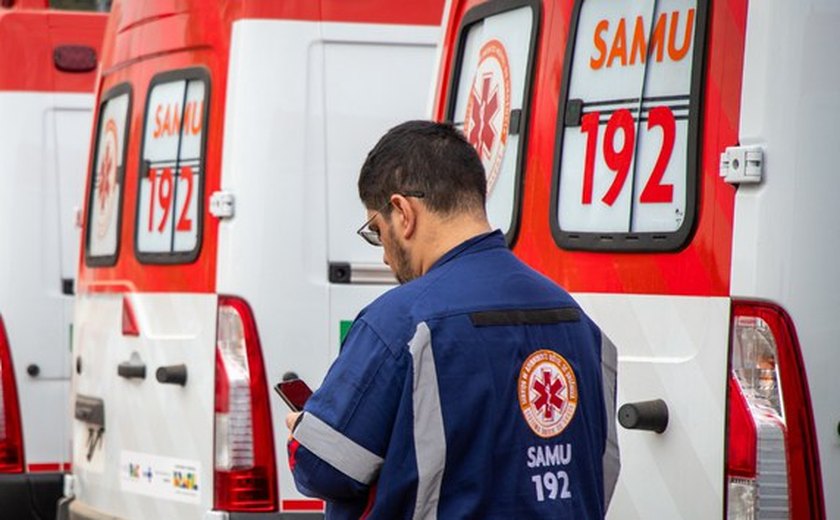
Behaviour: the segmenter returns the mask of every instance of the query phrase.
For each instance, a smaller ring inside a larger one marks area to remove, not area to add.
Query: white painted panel
[[[357,27],[352,24],[325,24],[323,45],[324,67],[323,89],[328,203],[328,257],[331,262],[368,263],[381,263],[382,251],[367,244],[355,232],[366,220],[365,209],[358,196],[357,182],[360,169],[369,151],[389,128],[410,119],[429,119],[425,109],[425,102],[432,83],[436,28],[422,27],[407,27],[403,28],[362,26]]]
[[[73,394],[103,399],[106,428],[98,445],[89,450],[97,431],[82,421],[73,419],[73,464],[79,498],[87,505],[125,519],[168,518],[200,518],[213,504],[215,342],[216,330],[217,298],[216,294],[135,293],[128,295],[141,336],[123,336],[121,326],[123,294],[82,294],[77,298],[73,355],[81,358],[82,372],[73,378]],[[172,471],[176,464],[192,470],[198,489],[185,493],[167,488],[157,474],[152,485],[144,486],[132,479],[129,464],[143,465],[140,475],[151,466],[158,471]],[[158,367],[185,363],[187,370],[187,383],[183,386],[159,383],[154,376]],[[117,366],[133,357],[147,366],[146,379],[126,379],[117,375]]]
[[[381,251],[362,242],[355,232],[364,220],[364,210],[356,191],[357,173],[369,149],[387,129],[405,119],[429,117],[424,110],[431,83],[437,28],[405,26],[391,27],[379,25],[246,20],[234,24],[225,118],[221,187],[236,196],[236,216],[219,224],[218,293],[242,296],[252,307],[260,335],[269,383],[277,382],[286,371],[293,371],[316,389],[337,352],[341,320],[348,320],[388,286],[330,285],[327,279],[328,260],[381,264]],[[281,500],[301,498],[289,473],[285,445],[288,433],[282,421],[289,409],[273,394],[271,408],[275,433]]]
[[[70,207],[81,204],[79,188],[84,181],[87,145],[90,139],[90,113],[94,97],[89,94],[2,92],[0,96],[0,150],[0,236],[0,309],[10,341],[22,417],[26,463],[60,463],[69,460],[69,420],[67,416],[71,298],[61,294],[61,279],[74,276],[79,235],[73,227]],[[36,378],[27,373],[28,365],[36,365],[41,371]]]
[[[719,516],[722,507],[724,434],[729,307],[728,298],[600,294],[574,294],[586,311],[617,346],[618,354],[618,406],[630,402],[664,399],[669,409],[668,429],[662,434],[618,427],[621,456],[621,472],[608,517],[621,520],[678,518],[685,520],[703,520]]]
[[[836,374],[840,360],[837,345],[840,334],[840,278],[836,264],[839,252],[840,223],[836,211],[840,188],[836,178],[837,121],[840,116],[840,64],[835,57],[840,53],[837,27],[840,22],[840,4],[826,1],[796,2],[771,1],[749,4],[739,139],[742,145],[758,145],[764,149],[764,181],[757,185],[741,185],[736,192],[731,280],[733,297],[768,299],[782,306],[792,318],[801,348],[814,414],[827,519],[840,517],[840,456],[840,438],[836,429],[840,420],[840,379]]]
[[[56,170],[59,204],[59,225],[61,256],[61,278],[66,279],[75,279],[78,267],[80,238],[80,231],[76,224],[76,213],[84,204],[84,186],[88,161],[89,139],[84,136],[91,136],[92,112],[86,102],[84,108],[55,110]]]

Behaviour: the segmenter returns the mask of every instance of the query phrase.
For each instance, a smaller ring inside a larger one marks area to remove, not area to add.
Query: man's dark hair
[[[378,209],[386,205],[391,195],[420,192],[424,194],[423,200],[429,210],[446,215],[458,212],[484,212],[486,193],[486,179],[483,166],[473,146],[468,143],[463,134],[450,124],[416,120],[403,123],[389,130],[369,153],[360,173],[358,184],[359,194],[365,206],[370,209]],[[389,205],[383,212],[388,215],[391,209]]]

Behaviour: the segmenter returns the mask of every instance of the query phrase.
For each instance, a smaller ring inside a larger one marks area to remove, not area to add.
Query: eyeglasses
[[[379,230],[370,227],[377,215],[383,213],[391,204],[390,196],[387,203],[379,209],[357,230],[357,234],[363,238],[368,244],[378,247],[382,247],[382,242]],[[401,193],[394,193],[405,197],[423,198],[425,194],[419,191],[409,191]]]

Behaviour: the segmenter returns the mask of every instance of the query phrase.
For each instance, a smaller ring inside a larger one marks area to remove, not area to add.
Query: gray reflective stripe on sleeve
[[[383,463],[383,459],[337,431],[310,412],[304,412],[300,422],[293,432],[293,437],[303,446],[319,458],[326,462],[345,475],[363,484],[369,484],[376,478]]]
[[[413,381],[414,441],[418,474],[417,493],[413,519],[433,520],[437,518],[437,511],[446,457],[446,444],[435,363],[433,355],[430,330],[425,323],[420,323],[409,345],[413,361]]]
[[[603,457],[604,490],[605,510],[608,509],[616,484],[620,470],[620,453],[617,439],[616,422],[616,409],[617,359],[617,349],[608,337],[602,331],[601,356],[604,401],[607,420],[607,435],[605,451]]]

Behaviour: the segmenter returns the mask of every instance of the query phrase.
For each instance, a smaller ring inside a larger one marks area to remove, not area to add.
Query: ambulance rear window
[[[147,100],[139,178],[135,249],[138,259],[145,263],[186,263],[195,260],[200,250],[203,204],[205,131],[209,82],[206,72],[200,68],[159,74],[152,79]]]
[[[514,241],[519,215],[521,181],[527,137],[526,133],[533,61],[539,24],[539,2],[528,0],[504,0],[485,3],[472,9],[465,14],[458,37],[447,109],[447,118],[463,131],[469,141],[478,151],[487,175],[487,211],[491,224],[506,233],[509,244]]]
[[[557,153],[552,193],[552,231],[559,246],[569,249],[647,251],[677,250],[687,243],[695,218],[698,183],[698,146],[700,115],[700,95],[706,14],[705,0],[578,0],[574,10],[566,59],[557,130]]]
[[[118,255],[122,199],[125,174],[125,164],[128,123],[132,98],[130,86],[124,83],[108,91],[102,98],[97,126],[93,168],[88,194],[88,220],[85,238],[85,258],[87,266],[105,266],[114,265]]]

